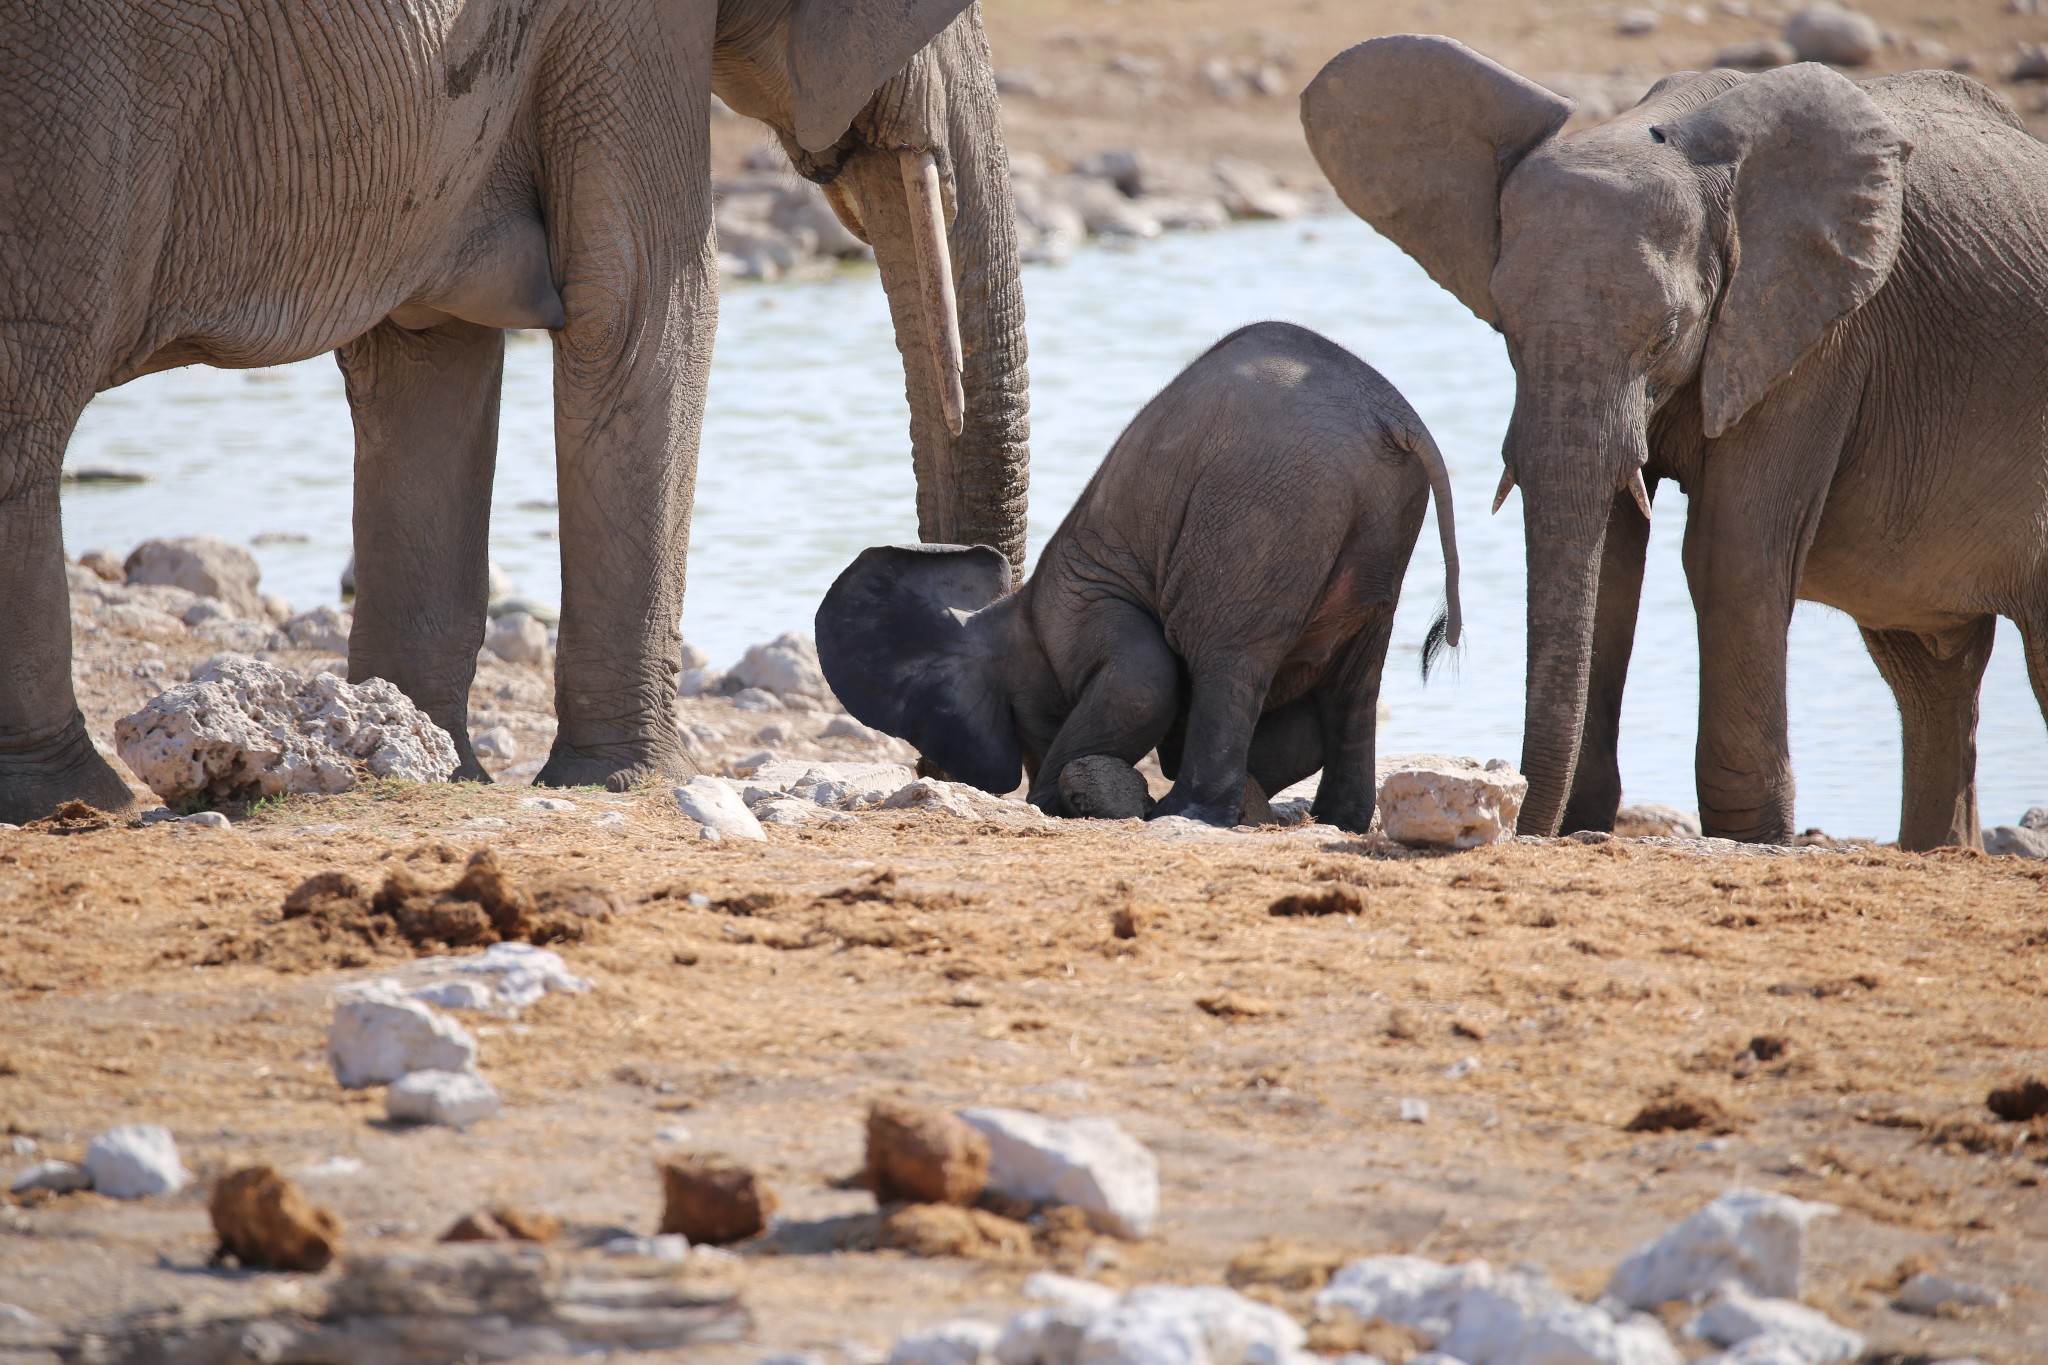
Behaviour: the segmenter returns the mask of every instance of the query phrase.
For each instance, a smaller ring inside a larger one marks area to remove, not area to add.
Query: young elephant
[[[1060,814],[1059,774],[1072,759],[1105,754],[1133,763],[1156,747],[1174,787],[1155,812],[1234,825],[1248,773],[1269,793],[1325,769],[1313,812],[1319,821],[1363,833],[1374,815],[1375,710],[1398,593],[1432,491],[1446,566],[1447,611],[1431,630],[1424,658],[1461,635],[1457,557],[1449,478],[1431,434],[1398,392],[1371,367],[1322,336],[1291,324],[1259,323],[1225,337],[1151,400],[1124,432],[1044,551],[1032,577],[1013,595],[1007,559],[990,547],[901,546],[866,549],[826,593],[815,623],[822,669],[841,700],[859,720],[906,739],[949,775],[995,793],[1014,789],[1025,766],[1033,805]]]

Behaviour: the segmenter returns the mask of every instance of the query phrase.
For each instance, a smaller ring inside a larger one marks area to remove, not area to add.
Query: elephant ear
[[[1750,78],[1675,121],[1653,127],[1651,135],[1676,147],[1696,164],[1728,167],[1734,184],[1725,281],[1700,367],[1704,430],[1709,438],[1723,435],[1839,321],[1867,302],[1885,282],[1898,253],[1902,232],[1904,169],[1912,144],[1863,90],[1826,66],[1807,62]]]
[[[1489,282],[1500,250],[1499,196],[1503,179],[1527,153],[1553,135],[1569,117],[1575,104],[1443,36],[1399,35],[1365,41],[1332,58],[1302,94],[1301,113],[1308,144],[1344,203],[1422,265],[1429,275],[1489,324],[1498,325]]]
[[[816,637],[821,667],[835,694],[857,720],[906,740],[953,778],[995,793],[1009,792],[1020,782],[1022,758],[995,633],[977,612],[1008,594],[1012,580],[1007,556],[988,546],[913,545],[876,547],[864,550],[827,591],[816,616]]]
[[[793,90],[795,137],[804,150],[815,153],[832,148],[874,93],[972,4],[974,0],[797,0],[789,27],[789,66]]]

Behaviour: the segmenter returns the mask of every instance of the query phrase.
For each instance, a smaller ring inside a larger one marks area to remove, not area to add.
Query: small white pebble
[[[1399,1101],[1398,1116],[1401,1122],[1426,1123],[1429,1117],[1429,1108],[1426,1102],[1415,1098],[1404,1098]]]
[[[520,800],[519,805],[523,808],[554,812],[574,812],[577,808],[573,802],[557,798],[541,797],[528,797]]]

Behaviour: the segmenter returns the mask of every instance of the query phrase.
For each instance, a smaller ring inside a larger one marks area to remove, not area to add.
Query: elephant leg
[[[1620,712],[1637,622],[1650,524],[1627,491],[1617,489],[1610,509],[1599,578],[1587,708],[1578,758],[1560,833],[1585,830],[1612,831],[1622,797],[1618,753]],[[1645,477],[1648,490],[1654,496],[1656,480]]]
[[[2031,686],[2043,715],[2044,722],[2048,722],[2048,619],[2029,617],[2020,619],[2019,624],[2023,639],[2026,667]]]
[[[554,335],[556,448],[562,575],[562,613],[556,667],[557,737],[536,783],[553,786],[602,785],[615,790],[696,773],[678,731],[674,705],[690,517],[717,301],[709,159],[709,63],[716,6],[664,5],[625,42],[607,28],[604,8],[591,6],[560,26],[563,47],[541,102],[542,205],[567,325]]]
[[[1135,764],[1165,739],[1176,718],[1180,700],[1178,665],[1156,620],[1138,608],[1118,603],[1102,603],[1092,609],[1091,632],[1099,636],[1099,664],[1092,672],[1036,770],[1028,795],[1029,802],[1049,814],[1067,814],[1058,789],[1061,772],[1073,759],[1103,754]]]
[[[1324,730],[1315,697],[1305,696],[1262,715],[1254,731],[1248,753],[1247,772],[1264,793],[1272,796],[1317,772],[1324,766]]]
[[[1391,611],[1373,618],[1341,648],[1313,692],[1323,733],[1324,770],[1312,810],[1316,821],[1361,835],[1369,830],[1376,805],[1376,736],[1377,710],[1383,665],[1393,626]]]
[[[489,782],[472,749],[468,723],[469,694],[485,629],[488,594],[488,533],[503,367],[503,332],[457,320],[416,333],[386,321],[338,351],[357,432],[354,495],[356,596],[349,650],[349,681],[384,678],[397,686],[453,738],[459,759],[457,779]]]
[[[60,471],[63,453],[90,386],[82,383],[75,394],[49,395],[47,409],[38,399],[42,384],[30,382],[40,362],[49,362],[41,376],[76,368],[42,351],[34,328],[21,337],[0,329],[0,641],[0,765],[0,822],[19,824],[46,816],[74,799],[111,813],[126,812],[135,802],[129,786],[92,745],[73,688],[70,602],[61,534]],[[15,359],[31,362],[16,372]]]
[[[1224,661],[1192,666],[1185,738],[1174,786],[1155,811],[1155,816],[1183,816],[1226,827],[1237,824],[1240,814],[1250,746],[1272,680],[1273,668],[1261,661],[1239,656]]]
[[[1894,693],[1901,713],[1904,769],[1899,847],[1917,852],[1941,846],[1982,847],[1975,786],[1976,738],[1981,680],[1992,651],[1996,618],[1988,615],[1936,638],[1910,631],[1862,629],[1863,638],[1875,663]]]

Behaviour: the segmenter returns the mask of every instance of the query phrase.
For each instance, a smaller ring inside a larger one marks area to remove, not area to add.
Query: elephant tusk
[[[1512,468],[1504,468],[1491,508],[1492,514],[1497,514],[1516,485],[1516,479]]]
[[[965,402],[963,375],[964,365],[956,296],[937,165],[931,152],[901,150],[898,155],[904,185],[925,314],[925,330],[947,428],[956,437],[963,430]]]
[[[1629,491],[1646,521],[1651,518],[1651,501],[1640,466],[1631,472],[1628,485]]]

